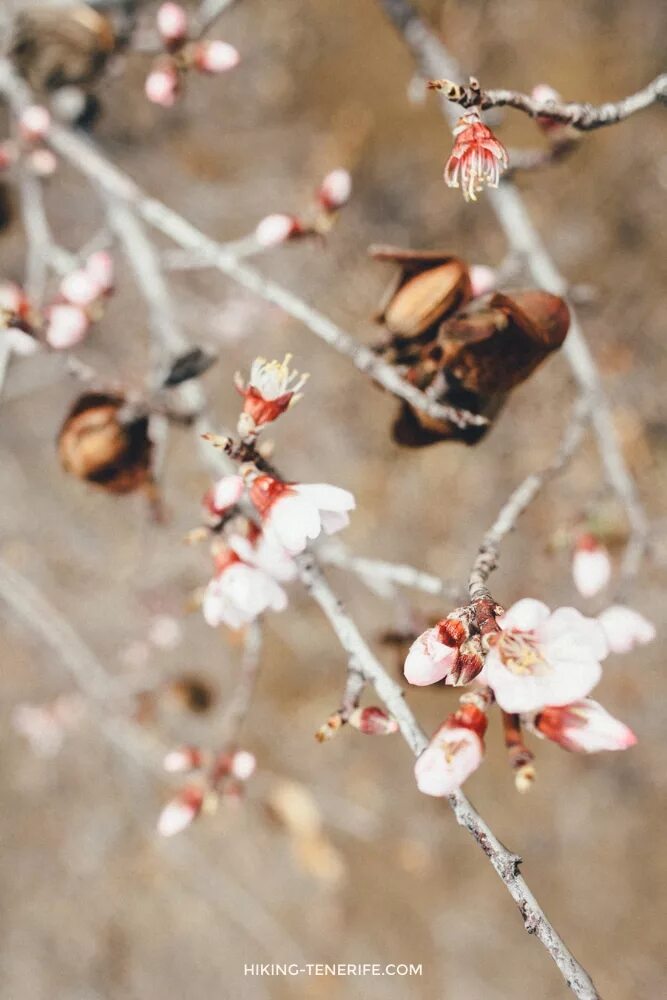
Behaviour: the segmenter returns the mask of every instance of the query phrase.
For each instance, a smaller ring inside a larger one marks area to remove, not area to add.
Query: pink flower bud
[[[606,548],[602,545],[589,533],[580,537],[576,544],[572,565],[572,572],[575,585],[581,595],[588,598],[593,597],[606,587],[611,577],[611,561]]]
[[[613,717],[599,704],[591,699],[584,699],[564,706],[544,708],[537,716],[534,723],[537,730],[549,739],[570,751],[589,753],[602,751],[623,750],[635,745],[637,741],[635,734],[623,723]]]
[[[353,711],[348,720],[349,724],[354,728],[367,735],[383,735],[392,734],[398,731],[398,723],[379,707],[371,706],[363,708],[358,708]]]
[[[255,756],[251,752],[241,750],[234,753],[230,765],[230,774],[239,781],[245,782],[254,774],[257,764]]]
[[[496,289],[497,285],[497,274],[494,269],[484,265],[471,265],[469,272],[472,295],[475,297],[486,294]]]
[[[192,746],[183,746],[168,752],[163,759],[163,766],[165,770],[170,773],[182,773],[198,769],[202,764],[202,754],[199,748]]]
[[[348,202],[352,192],[352,179],[350,174],[346,169],[338,168],[327,174],[323,180],[317,192],[317,198],[325,210],[331,212],[339,209]]]
[[[60,291],[63,297],[72,305],[83,306],[88,306],[98,298],[102,289],[88,271],[79,269],[71,272],[62,279],[60,286]]]
[[[158,66],[150,72],[145,82],[145,94],[150,101],[163,107],[168,108],[174,105],[178,93],[180,80],[177,70],[172,64],[167,63]]]
[[[51,307],[48,312],[48,324],[46,330],[46,338],[49,345],[55,349],[68,349],[74,347],[84,339],[89,327],[89,321],[85,312],[77,306],[66,304],[58,304]]]
[[[157,13],[157,28],[163,40],[167,43],[172,44],[184,40],[188,32],[188,20],[186,12],[183,7],[176,3],[170,2],[165,2],[159,9]]]
[[[159,834],[164,837],[174,836],[187,828],[197,817],[201,811],[203,805],[204,797],[202,790],[195,786],[186,786],[174,798],[169,801],[162,811],[158,819],[157,828]]]
[[[44,148],[39,148],[31,151],[27,158],[27,164],[34,175],[41,178],[49,177],[53,175],[57,169],[58,163],[57,157],[50,149]]]
[[[194,56],[195,66],[201,71],[213,74],[219,74],[230,70],[237,66],[240,60],[240,56],[237,50],[231,44],[218,40],[199,42],[195,48]]]
[[[102,290],[106,292],[110,290],[113,286],[114,278],[114,268],[113,259],[107,251],[98,251],[91,255],[88,259],[85,266],[86,271]]]
[[[208,496],[208,501],[207,505],[209,510],[216,515],[221,515],[227,511],[237,503],[243,495],[245,487],[243,477],[235,475],[229,475],[221,478],[213,487]]]
[[[302,228],[299,222],[295,217],[285,214],[276,213],[267,216],[260,221],[255,232],[256,241],[263,247],[271,247],[284,242],[301,232]]]
[[[27,141],[35,141],[44,139],[48,132],[51,122],[51,118],[47,109],[40,105],[31,105],[22,112],[19,118],[19,127],[22,137]]]

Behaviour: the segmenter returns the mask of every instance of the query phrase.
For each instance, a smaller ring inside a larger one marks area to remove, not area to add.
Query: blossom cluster
[[[220,798],[239,799],[243,793],[245,784],[256,771],[256,757],[249,751],[235,748],[214,755],[208,754],[195,746],[184,746],[173,749],[166,754],[163,761],[165,772],[176,774],[192,773],[197,777],[184,786],[166,804],[158,817],[157,828],[159,834],[164,837],[171,837],[183,831],[204,811],[211,812],[216,809]]]
[[[572,751],[591,752],[626,749],[637,741],[632,731],[588,696],[601,677],[602,663],[611,652],[626,652],[655,638],[655,628],[640,613],[621,605],[610,606],[596,618],[587,617],[572,607],[561,607],[552,612],[539,600],[524,597],[496,619],[498,629],[483,637],[473,631],[472,610],[461,608],[416,638],[405,661],[404,674],[411,684],[426,685],[439,682],[459,686],[474,681],[477,687],[461,699],[466,703],[442,724],[417,762],[415,772],[419,789],[427,794],[441,796],[453,793],[483,761],[487,700],[491,697],[506,714],[516,715],[527,729]]]
[[[212,549],[215,571],[204,592],[202,608],[205,619],[213,628],[222,624],[234,629],[242,628],[267,610],[282,611],[288,605],[284,585],[295,578],[297,570],[294,558],[322,533],[334,534],[349,524],[349,513],[356,504],[350,492],[334,485],[285,482],[260,468],[253,462],[245,462],[238,474],[223,476],[206,494],[203,501],[206,514],[216,531]],[[234,382],[244,401],[238,424],[245,448],[253,448],[259,432],[279,417],[296,401],[307,377],[289,369],[290,355],[281,362],[255,359],[247,384],[238,372]],[[252,517],[241,517],[244,502]],[[218,531],[222,527],[226,528],[224,536]]]
[[[104,301],[113,289],[113,260],[106,251],[97,251],[90,256],[82,267],[76,268],[62,278],[56,296],[43,308],[36,308],[21,288],[10,282],[0,285],[0,329],[3,329],[13,351],[20,355],[33,353],[42,341],[55,350],[67,350],[76,346],[85,339],[93,322],[101,317]]]
[[[0,142],[0,172],[10,168],[19,161],[29,171],[36,176],[42,178],[51,176],[57,168],[57,157],[44,143],[51,125],[51,115],[45,106],[34,104],[26,107],[21,113],[18,119],[18,132],[16,138]]]
[[[185,75],[190,69],[209,74],[219,74],[229,71],[238,65],[241,57],[233,45],[221,40],[190,40],[190,27],[187,13],[181,5],[173,2],[163,3],[157,13],[157,28],[165,50],[155,61],[145,81],[145,94],[150,101],[166,108],[172,107],[182,91]]]

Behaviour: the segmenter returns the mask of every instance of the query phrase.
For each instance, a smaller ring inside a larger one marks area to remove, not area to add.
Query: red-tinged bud
[[[180,87],[180,77],[177,69],[171,61],[158,63],[146,79],[144,87],[146,96],[151,102],[166,108],[170,108],[175,104]]]
[[[196,786],[186,786],[173,798],[167,804],[162,811],[158,819],[157,828],[159,834],[164,837],[174,836],[187,828],[197,817],[201,812],[204,802],[204,794],[202,789]]]
[[[242,477],[235,475],[230,475],[221,478],[205,495],[202,502],[206,510],[213,515],[219,517],[226,513],[237,504],[244,492],[244,483]]]
[[[163,766],[165,770],[170,773],[183,773],[199,769],[202,765],[203,759],[203,755],[200,749],[194,746],[182,746],[167,753],[163,760]]]
[[[335,737],[342,727],[343,723],[343,718],[341,712],[336,712],[328,718],[324,724],[315,732],[315,737],[318,742],[325,742]]]
[[[258,224],[255,231],[255,238],[260,246],[268,248],[278,245],[303,234],[304,227],[297,217],[280,213],[274,213],[263,218]]]
[[[48,321],[46,329],[46,339],[51,347],[58,350],[69,349],[79,344],[85,337],[89,328],[89,320],[85,311],[78,306],[67,304],[56,304],[48,310]]]
[[[105,293],[110,291],[113,287],[114,279],[114,266],[113,259],[107,251],[102,250],[94,253],[87,259],[85,267],[86,271],[97,284]]]
[[[164,42],[170,47],[174,46],[181,42],[187,37],[188,29],[188,20],[186,10],[179,4],[171,2],[165,2],[159,9],[157,13],[157,28]]]
[[[458,646],[458,654],[454,665],[446,678],[446,683],[455,686],[463,686],[468,684],[480,674],[484,665],[484,654],[482,648],[482,641],[480,635],[473,635]]]
[[[23,139],[29,142],[34,142],[39,141],[45,138],[49,130],[51,123],[51,117],[48,110],[44,107],[40,105],[31,105],[22,112],[19,118],[19,130]]]
[[[349,724],[354,728],[367,735],[385,735],[394,733],[398,731],[398,723],[379,707],[371,706],[354,709],[348,720]]]
[[[230,768],[230,773],[237,781],[242,782],[248,781],[256,771],[257,763],[255,756],[251,752],[243,750],[238,750],[232,756]]]
[[[301,375],[295,370],[290,370],[291,355],[287,354],[283,362],[271,361],[258,357],[253,361],[247,386],[239,372],[235,376],[235,386],[244,399],[243,412],[239,420],[238,429],[242,437],[254,434],[262,427],[276,419],[300,398],[300,392],[308,378],[308,374]]]
[[[444,725],[450,728],[467,728],[473,731],[482,739],[486,731],[488,723],[487,714],[472,702],[466,702],[460,706],[456,712],[449,716]]]
[[[260,475],[253,480],[249,490],[250,499],[260,515],[264,517],[272,505],[280,496],[289,491],[289,486],[269,475]]]
[[[102,290],[92,275],[83,269],[77,269],[66,275],[60,283],[60,291],[62,295],[70,304],[85,307],[94,302],[99,296]]]
[[[316,194],[316,198],[326,212],[336,212],[348,202],[352,191],[352,181],[350,173],[345,169],[339,168],[332,171],[325,176]]]
[[[606,587],[610,580],[612,571],[611,559],[607,550],[593,535],[586,533],[577,538],[572,564],[572,572],[575,585],[581,595],[589,598],[594,596]]]
[[[496,290],[498,277],[497,273],[493,268],[483,265],[472,265],[469,269],[469,274],[472,293],[473,297],[481,296]]]
[[[235,47],[228,43],[218,40],[200,42],[195,46],[193,57],[196,68],[203,72],[218,74],[229,71],[237,66],[241,58]]]
[[[534,725],[538,732],[570,751],[588,753],[626,749],[636,744],[637,740],[635,735],[629,727],[609,714],[599,703],[587,698],[567,705],[544,708],[535,718]]]

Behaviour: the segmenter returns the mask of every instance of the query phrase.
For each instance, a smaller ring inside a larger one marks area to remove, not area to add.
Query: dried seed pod
[[[457,440],[473,445],[482,438],[503,406],[511,389],[529,377],[542,361],[562,344],[569,326],[569,313],[566,303],[559,297],[537,290],[508,294],[496,293],[478,298],[442,323],[435,341],[423,345],[407,376],[412,383],[429,392],[440,402],[463,408],[487,417],[489,425],[459,428],[449,422],[436,420],[403,403],[393,429],[393,436],[396,442],[414,448],[446,440]]]
[[[142,488],[152,489],[151,464],[152,445],[148,433],[148,415],[125,414],[126,402],[122,396],[98,392],[86,392],[77,399],[61,427],[58,439],[58,450],[62,466],[70,474],[114,493],[123,494]]]
[[[442,350],[435,359],[432,351],[430,357],[467,391],[482,395],[508,391],[528,378],[548,354],[560,347],[564,340],[569,326],[569,311],[564,299],[546,292],[532,290],[508,295],[497,293],[481,297],[443,323],[438,332],[437,344]]]
[[[417,338],[422,341],[435,336],[438,324],[471,299],[472,293],[468,266],[458,258],[439,251],[413,251],[390,247],[379,246],[370,248],[369,252],[374,259],[392,261],[400,265],[400,271],[388,290],[376,319],[385,325],[394,338],[394,344]]]
[[[36,5],[22,12],[16,19],[10,54],[19,72],[36,91],[54,90],[69,85],[89,84],[100,74],[116,45],[116,35],[110,19],[86,4],[67,4],[60,6]]]

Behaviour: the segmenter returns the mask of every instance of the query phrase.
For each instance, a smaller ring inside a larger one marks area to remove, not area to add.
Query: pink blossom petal
[[[625,653],[629,652],[639,645],[643,645],[652,641],[656,635],[656,630],[654,625],[640,613],[623,605],[612,605],[598,616],[598,620],[605,634],[610,650],[615,653]]]
[[[213,505],[216,512],[223,513],[238,502],[243,495],[245,487],[243,477],[236,475],[229,475],[220,479],[213,487],[212,498]]]
[[[297,224],[294,217],[284,214],[274,213],[263,218],[258,224],[255,231],[255,238],[260,245],[268,248],[284,242],[295,232],[295,228]]]
[[[98,283],[88,271],[79,269],[70,273],[63,278],[60,285],[60,291],[64,298],[73,305],[82,306],[88,306],[97,299],[103,290]]]
[[[108,252],[102,250],[94,253],[87,259],[85,267],[87,272],[101,289],[108,291],[112,288],[114,280],[114,268],[113,259]]]
[[[158,31],[164,40],[171,43],[183,40],[187,36],[188,28],[188,21],[187,14],[183,7],[179,4],[171,2],[167,2],[162,4],[158,10],[156,19]]]
[[[195,51],[195,64],[200,70],[213,74],[217,74],[229,71],[237,66],[240,60],[239,52],[230,44],[220,40],[205,41],[198,44]]]
[[[50,307],[48,315],[48,325],[46,331],[46,338],[49,345],[55,349],[69,349],[80,343],[86,336],[89,326],[89,321],[85,312],[77,306],[65,304]]]
[[[550,611],[547,605],[540,601],[530,598],[524,598],[512,605],[506,613],[497,620],[502,629],[518,629],[524,631],[530,631],[536,628],[548,619]]]
[[[415,775],[418,787],[425,794],[441,797],[449,795],[460,788],[463,783],[482,763],[484,749],[480,737],[472,730],[462,727],[442,727],[435,735],[415,764]]]
[[[635,735],[629,727],[612,716],[598,703],[591,699],[583,699],[560,707],[546,707],[538,717],[536,725],[539,732],[568,750],[588,753],[626,749],[636,744],[637,740]]]
[[[404,675],[409,683],[420,686],[425,686],[441,681],[449,672],[455,664],[458,654],[457,649],[441,642],[438,637],[438,631],[435,627],[424,632],[412,643],[404,665]]]

